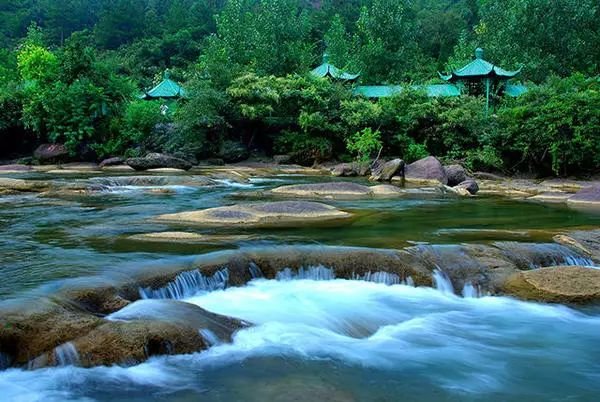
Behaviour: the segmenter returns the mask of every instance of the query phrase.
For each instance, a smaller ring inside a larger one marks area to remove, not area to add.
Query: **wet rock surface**
[[[600,269],[572,266],[566,267],[556,267],[539,269],[525,272],[519,272],[509,277],[504,286],[504,291],[508,294],[527,300],[561,303],[588,303],[600,301]]]
[[[149,233],[134,235],[127,238],[134,241],[154,242],[181,243],[197,243],[214,244],[234,242],[249,240],[253,237],[252,236],[246,235],[220,235],[202,234],[190,232],[158,232],[154,233]]]
[[[237,205],[226,207],[220,207],[203,210],[163,215],[156,217],[158,221],[177,223],[187,223],[212,226],[235,225],[243,226],[278,225],[292,224],[349,218],[351,214],[321,203],[302,201],[284,201],[280,202],[271,202]]]

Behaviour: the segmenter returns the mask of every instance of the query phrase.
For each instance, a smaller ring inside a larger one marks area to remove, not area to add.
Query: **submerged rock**
[[[371,175],[370,180],[377,181],[389,181],[395,176],[403,176],[404,172],[405,162],[401,159],[395,159],[385,163],[377,165],[372,171]]]
[[[160,168],[173,168],[177,169],[188,170],[192,168],[192,164],[188,161],[165,154],[155,153],[151,153],[142,158],[128,158],[126,164],[138,171]]]
[[[138,241],[153,242],[182,243],[198,243],[213,244],[234,242],[248,240],[252,238],[250,235],[219,235],[203,234],[188,232],[174,232],[162,232],[141,234],[130,236],[129,239]]]
[[[14,179],[10,178],[6,178],[0,177],[0,189],[9,191],[28,192],[41,192],[48,191],[52,187],[51,183],[45,181],[35,180]]]
[[[406,166],[405,171],[405,179],[407,183],[424,184],[439,184],[448,185],[448,179],[445,171],[442,165],[438,159],[432,156],[430,156],[417,161]]]
[[[224,226],[231,225],[248,226],[296,224],[348,218],[352,216],[349,213],[339,210],[334,207],[321,203],[301,201],[284,201],[282,202],[269,202],[213,208],[203,210],[162,215],[155,218],[160,221],[178,223],[188,223],[212,226]]]
[[[600,301],[600,270],[592,268],[569,266],[567,267],[554,267],[516,273],[509,278],[504,285],[504,291],[508,294],[527,300],[561,303],[587,303]]]

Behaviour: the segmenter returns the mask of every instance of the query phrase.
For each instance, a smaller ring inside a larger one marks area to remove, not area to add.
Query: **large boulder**
[[[600,185],[596,184],[588,187],[583,188],[574,195],[567,200],[568,204],[587,207],[600,207]]]
[[[430,156],[417,161],[406,166],[405,171],[405,179],[407,183],[422,184],[440,184],[447,185],[448,179],[445,171],[442,165],[438,159],[432,156]]]
[[[240,142],[232,141],[224,141],[221,147],[220,154],[219,156],[227,163],[232,163],[239,162],[245,160],[249,158],[250,154],[246,146]]]
[[[312,222],[316,223],[324,221],[342,219],[352,217],[349,213],[339,210],[334,207],[321,203],[301,201],[285,201],[281,202],[265,202],[261,203],[212,208],[203,210],[162,215],[155,218],[159,221],[175,223],[187,223],[210,226],[228,226],[233,225],[237,226],[288,225],[298,225]]]
[[[34,158],[42,162],[55,162],[64,160],[68,157],[69,153],[66,147],[62,144],[43,144],[38,146],[34,152]]]
[[[157,153],[150,153],[142,158],[130,158],[125,162],[132,168],[139,171],[161,168],[170,168],[186,170],[191,169],[192,165],[190,162],[169,155]]]
[[[567,303],[591,303],[600,301],[600,270],[592,268],[571,266],[545,268],[520,272],[510,276],[504,285],[504,291],[508,294],[524,299],[544,302]]]
[[[467,172],[462,166],[458,164],[446,166],[444,168],[448,181],[447,185],[453,187],[458,185],[463,182],[465,182],[468,178]]]
[[[52,303],[39,302],[39,304],[31,304],[25,307],[5,308],[0,310],[0,352],[9,358],[11,365],[17,366],[24,365],[38,356],[58,346],[87,333],[102,323],[101,319],[81,311],[63,307]]]
[[[377,181],[390,181],[393,177],[398,175],[403,176],[404,172],[405,162],[401,159],[396,159],[380,164],[372,169],[370,180]]]

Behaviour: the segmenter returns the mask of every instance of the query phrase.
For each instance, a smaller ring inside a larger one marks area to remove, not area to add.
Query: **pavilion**
[[[167,100],[174,100],[187,97],[187,94],[184,88],[174,81],[170,79],[169,71],[165,71],[163,80],[157,85],[153,88],[148,91],[144,92],[144,94],[140,96],[141,99],[148,100],[160,99]]]
[[[500,96],[504,94],[511,96],[519,96],[525,92],[526,88],[521,85],[512,85],[508,81],[518,76],[521,72],[521,68],[513,71],[506,70],[489,62],[484,59],[484,52],[482,48],[475,49],[475,59],[463,67],[457,70],[453,70],[447,74],[438,73],[441,79],[458,87],[461,93],[465,93],[471,95],[485,95],[486,99],[486,113],[489,109],[492,96]]]
[[[329,63],[329,58],[328,53],[323,53],[323,59],[322,64],[311,71],[311,75],[321,78],[327,78],[342,82],[353,83],[357,81],[361,74],[354,74],[348,73],[343,70],[338,68],[332,64]]]

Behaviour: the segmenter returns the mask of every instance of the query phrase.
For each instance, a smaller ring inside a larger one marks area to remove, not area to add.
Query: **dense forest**
[[[0,157],[7,159],[30,154],[38,143],[65,143],[75,159],[97,160],[111,156],[132,156],[158,151],[194,160],[218,157],[233,161],[251,153],[255,156],[290,154],[294,162],[306,164],[333,159],[370,158],[382,148],[385,155],[402,157],[408,161],[430,154],[463,163],[472,169],[564,175],[594,173],[600,165],[600,4],[593,0],[134,0],[7,0],[0,2]],[[486,59],[508,69],[522,68],[520,79],[530,90],[522,97],[498,99],[492,114],[484,113],[484,101],[481,97],[430,98],[417,90],[407,90],[396,96],[373,101],[353,95],[347,84],[312,77],[308,72],[320,63],[326,51],[332,63],[351,72],[360,72],[362,84],[438,83],[438,71],[448,71],[472,60],[475,47],[485,48]],[[138,95],[161,80],[166,70],[187,89],[188,97],[161,114],[161,101],[141,101]]]

